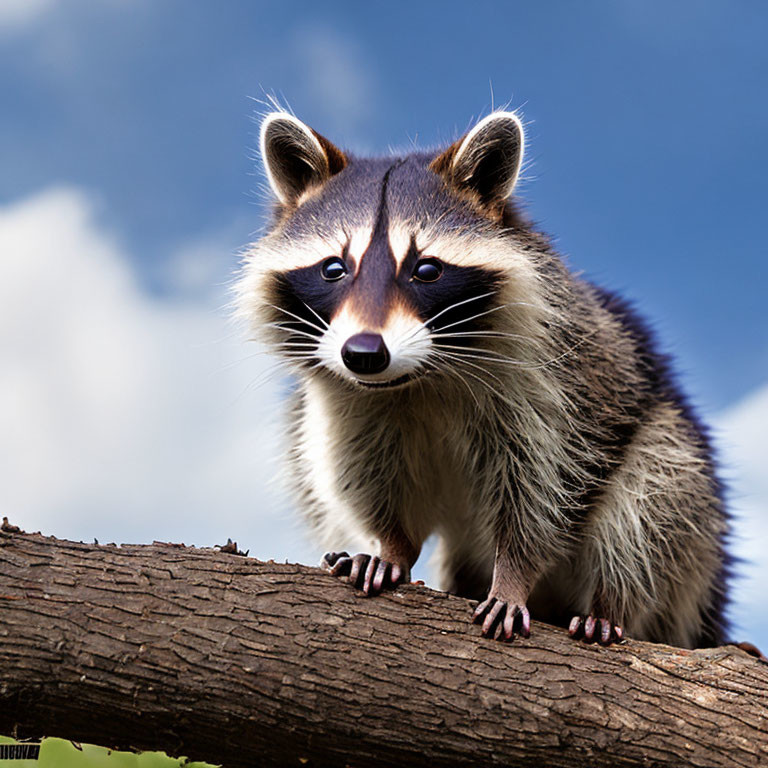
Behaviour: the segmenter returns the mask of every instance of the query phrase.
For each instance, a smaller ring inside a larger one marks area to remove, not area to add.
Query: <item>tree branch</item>
[[[633,641],[609,649],[572,642],[564,631],[536,623],[531,638],[507,645],[483,639],[470,623],[470,602],[413,585],[370,600],[315,568],[267,562],[217,551],[158,544],[147,546],[88,545],[28,534],[0,532],[0,733],[20,736],[57,736],[119,748],[158,749],[236,768],[243,766],[523,766],[535,762],[542,766],[754,766],[768,764],[768,666],[732,647],[693,652]]]

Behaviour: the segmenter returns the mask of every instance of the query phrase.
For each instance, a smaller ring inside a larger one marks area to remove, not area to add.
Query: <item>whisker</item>
[[[470,385],[462,375],[457,370],[453,369],[451,372],[453,376],[459,380],[466,387],[477,407],[479,410],[481,407],[479,401],[474,391]]]
[[[441,356],[448,359],[461,364],[470,366],[490,376],[495,380],[503,387],[504,383],[496,376],[485,368],[468,360],[462,356],[456,355],[455,353],[443,352]]]
[[[223,364],[214,370],[209,375],[210,377],[217,376],[222,373],[226,372],[239,365],[261,355],[270,354],[270,350],[264,349],[260,349],[236,360],[232,360]]]
[[[291,355],[295,352],[305,352],[316,351],[317,346],[309,342],[300,342],[281,342],[274,348],[270,348],[260,349],[236,360],[231,361],[222,365],[217,369],[211,375],[217,374],[228,371],[236,366],[261,355],[277,356],[287,356]]]
[[[308,326],[314,328],[320,332],[321,334],[325,332],[325,329],[309,321],[304,318],[281,307],[271,304],[267,305],[293,318],[299,322]]]
[[[473,378],[483,385],[492,394],[500,399],[504,399],[503,395],[495,390],[486,380],[471,371],[462,368],[462,373],[467,375]],[[454,370],[455,373],[459,373],[458,372]],[[475,397],[475,403],[477,400]]]
[[[554,315],[557,311],[552,308],[533,304],[529,302],[515,301],[503,304],[472,316],[435,329],[431,332],[437,333],[460,324],[465,323],[491,313],[508,307],[521,306],[531,307],[541,311],[547,311]]]
[[[497,337],[518,339],[519,340],[533,343],[535,340],[520,334],[488,330],[490,331],[470,331],[447,333],[434,332],[430,334],[430,338],[447,338],[464,337],[493,338]]]
[[[597,332],[597,329],[585,334],[584,336],[558,355],[548,360],[538,363],[534,363],[522,361],[518,361],[508,357],[505,359],[500,358],[499,361],[509,364],[518,365],[529,370],[541,369],[560,361],[580,346],[590,340]],[[482,348],[478,351],[498,355],[502,354],[486,348]],[[449,346],[437,344],[434,346]],[[459,348],[463,350],[466,348]]]
[[[431,317],[422,324],[427,326],[439,317],[451,310],[468,303],[492,296],[496,293],[496,291],[492,291],[457,302],[445,308]]]
[[[294,328],[287,327],[286,325],[278,323],[270,323],[266,326],[281,330],[291,334],[298,334],[309,338],[317,342],[319,337],[315,334],[314,334]]]
[[[459,350],[451,354],[461,357],[466,357],[509,365],[518,366],[526,370],[535,370],[544,368],[557,362],[565,357],[582,344],[585,343],[592,334],[588,334],[559,355],[549,360],[538,363],[516,360],[496,351],[485,348],[472,348],[460,347],[452,345],[435,344],[436,348],[442,349]],[[496,357],[488,357],[484,355],[493,355]]]
[[[493,291],[457,302],[445,308],[423,322],[404,338],[404,342],[408,340],[421,330],[428,327],[433,321],[450,310],[462,305],[485,298],[489,297],[495,293],[495,291]]]
[[[469,347],[445,344],[436,342],[435,347],[442,350],[455,350],[464,354],[496,362],[503,362],[524,364],[525,361],[519,361],[509,357],[500,352],[482,347]],[[495,357],[486,356],[491,355]]]
[[[497,306],[464,319],[454,322],[442,327],[435,329],[436,332],[441,332],[449,328],[469,322],[478,318],[500,310],[513,305],[515,303],[510,303]]]
[[[537,369],[544,368],[559,361],[567,356],[582,344],[589,340],[590,337],[594,335],[595,332],[591,332],[583,337],[569,348],[559,355],[543,363],[538,364],[534,364],[529,367],[532,369]]]
[[[285,369],[287,364],[282,360],[280,360],[249,382],[229,405],[233,405],[239,401],[248,392],[253,389],[264,385],[278,373],[281,369]]]
[[[312,312],[312,313],[321,323],[325,329],[329,329],[329,325],[311,306],[302,300],[302,304],[308,309]]]
[[[290,348],[296,348],[317,349],[318,345],[312,342],[308,341],[301,341],[298,340],[294,341],[289,341],[279,342],[277,346],[279,349]]]
[[[457,371],[455,367],[449,367],[443,368],[430,361],[427,361],[427,365],[436,371],[442,372],[455,378],[464,385],[475,403],[478,409],[481,408],[480,403],[473,389],[463,376]]]

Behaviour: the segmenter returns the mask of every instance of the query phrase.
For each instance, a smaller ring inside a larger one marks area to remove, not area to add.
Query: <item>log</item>
[[[411,584],[370,599],[317,568],[258,560],[224,551],[171,545],[100,546],[8,531],[0,533],[0,733],[22,737],[56,736],[123,749],[157,750],[228,766],[528,766],[749,766],[768,765],[768,666],[733,646],[692,651],[634,641],[608,648],[572,641],[564,630],[534,622],[532,637],[507,644],[484,639],[470,622],[473,602]]]

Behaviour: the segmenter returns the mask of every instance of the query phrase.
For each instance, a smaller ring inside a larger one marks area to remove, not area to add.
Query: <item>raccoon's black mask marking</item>
[[[488,310],[494,303],[494,294],[503,277],[495,271],[478,267],[461,267],[443,262],[442,276],[436,282],[424,283],[410,279],[418,259],[431,254],[418,252],[414,241],[401,267],[399,278],[407,281],[411,304],[431,331],[438,331],[444,327],[449,332],[460,332],[487,326],[487,321],[482,317],[474,317]]]
[[[476,318],[494,304],[494,293],[501,278],[496,272],[476,267],[460,267],[444,263],[442,277],[433,283],[421,283],[411,279],[413,267],[421,256],[414,248],[403,263],[399,274],[394,275],[394,258],[390,255],[393,273],[382,273],[386,264],[378,264],[366,274],[368,286],[360,283],[360,276],[354,278],[355,265],[345,249],[341,257],[348,266],[349,274],[340,280],[330,283],[321,277],[322,260],[310,266],[275,275],[275,304],[315,325],[318,321],[312,310],[328,323],[353,292],[356,313],[374,328],[382,326],[396,296],[404,305],[412,307],[424,323],[439,314],[438,318],[426,326],[434,332],[450,326],[449,331],[458,332],[487,327],[489,322],[485,316]],[[455,304],[460,304],[454,309],[447,309]],[[302,330],[313,332],[309,327]]]
[[[433,173],[401,159],[388,167],[383,174],[372,236],[358,266],[346,246],[341,254],[328,253],[328,257],[340,256],[348,268],[348,275],[334,282],[323,281],[321,273],[323,259],[310,266],[298,268],[275,276],[277,305],[317,325],[313,310],[328,323],[343,305],[347,305],[370,329],[383,327],[391,309],[397,304],[410,309],[425,323],[441,313],[434,323],[427,324],[431,331],[451,326],[450,331],[459,332],[487,326],[485,318],[469,319],[484,312],[494,303],[494,294],[502,278],[501,273],[479,267],[460,267],[444,262],[442,276],[432,283],[423,283],[413,279],[413,270],[418,260],[426,256],[439,257],[426,251],[422,253],[417,249],[414,232],[409,251],[399,268],[389,240],[390,220],[388,193],[391,177],[396,173],[416,178],[399,179],[398,188],[410,187],[423,181],[419,176]],[[461,304],[454,309],[447,309],[456,304]]]

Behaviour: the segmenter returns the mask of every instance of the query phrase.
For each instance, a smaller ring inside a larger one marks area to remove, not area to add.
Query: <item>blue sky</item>
[[[132,250],[143,279],[152,287],[173,290],[163,282],[162,263],[174,245],[203,233],[230,231],[233,246],[245,241],[260,221],[259,179],[254,176],[254,99],[272,91],[286,98],[298,114],[345,147],[381,153],[416,139],[423,146],[450,139],[491,106],[491,83],[496,102],[522,108],[530,126],[531,165],[524,191],[534,217],[555,236],[576,267],[633,296],[654,318],[704,406],[719,409],[743,394],[768,371],[768,316],[762,305],[767,252],[762,227],[768,152],[768,103],[766,98],[768,11],[753,3],[541,3],[504,7],[490,3],[388,4],[386,14],[374,4],[219,3],[52,0],[37,20],[0,39],[0,89],[4,116],[0,125],[0,199],[7,201],[59,179],[97,191],[113,228]]]
[[[740,515],[741,551],[759,560],[768,544],[766,469],[760,426],[768,428],[768,315],[764,302],[768,277],[764,229],[768,159],[768,7],[741,2],[364,3],[191,2],[184,0],[5,0],[0,8],[0,231],[5,221],[5,336],[11,355],[4,382],[15,406],[1,414],[10,507],[53,534],[141,540],[183,538],[210,545],[217,529],[199,522],[214,499],[231,510],[218,520],[261,556],[314,557],[312,546],[274,511],[289,513],[265,468],[277,442],[259,428],[278,409],[280,381],[251,386],[269,368],[225,325],[223,286],[237,264],[237,250],[255,236],[264,220],[266,194],[254,153],[258,102],[273,92],[316,129],[352,151],[378,153],[451,141],[495,104],[521,109],[528,124],[530,155],[522,192],[533,217],[553,236],[573,267],[630,296],[651,317],[701,410],[723,432],[722,449]],[[742,608],[753,634],[768,644],[768,609]],[[8,435],[14,425],[31,441],[26,453]],[[43,476],[48,493],[28,491]],[[182,489],[193,467],[196,481]]]

